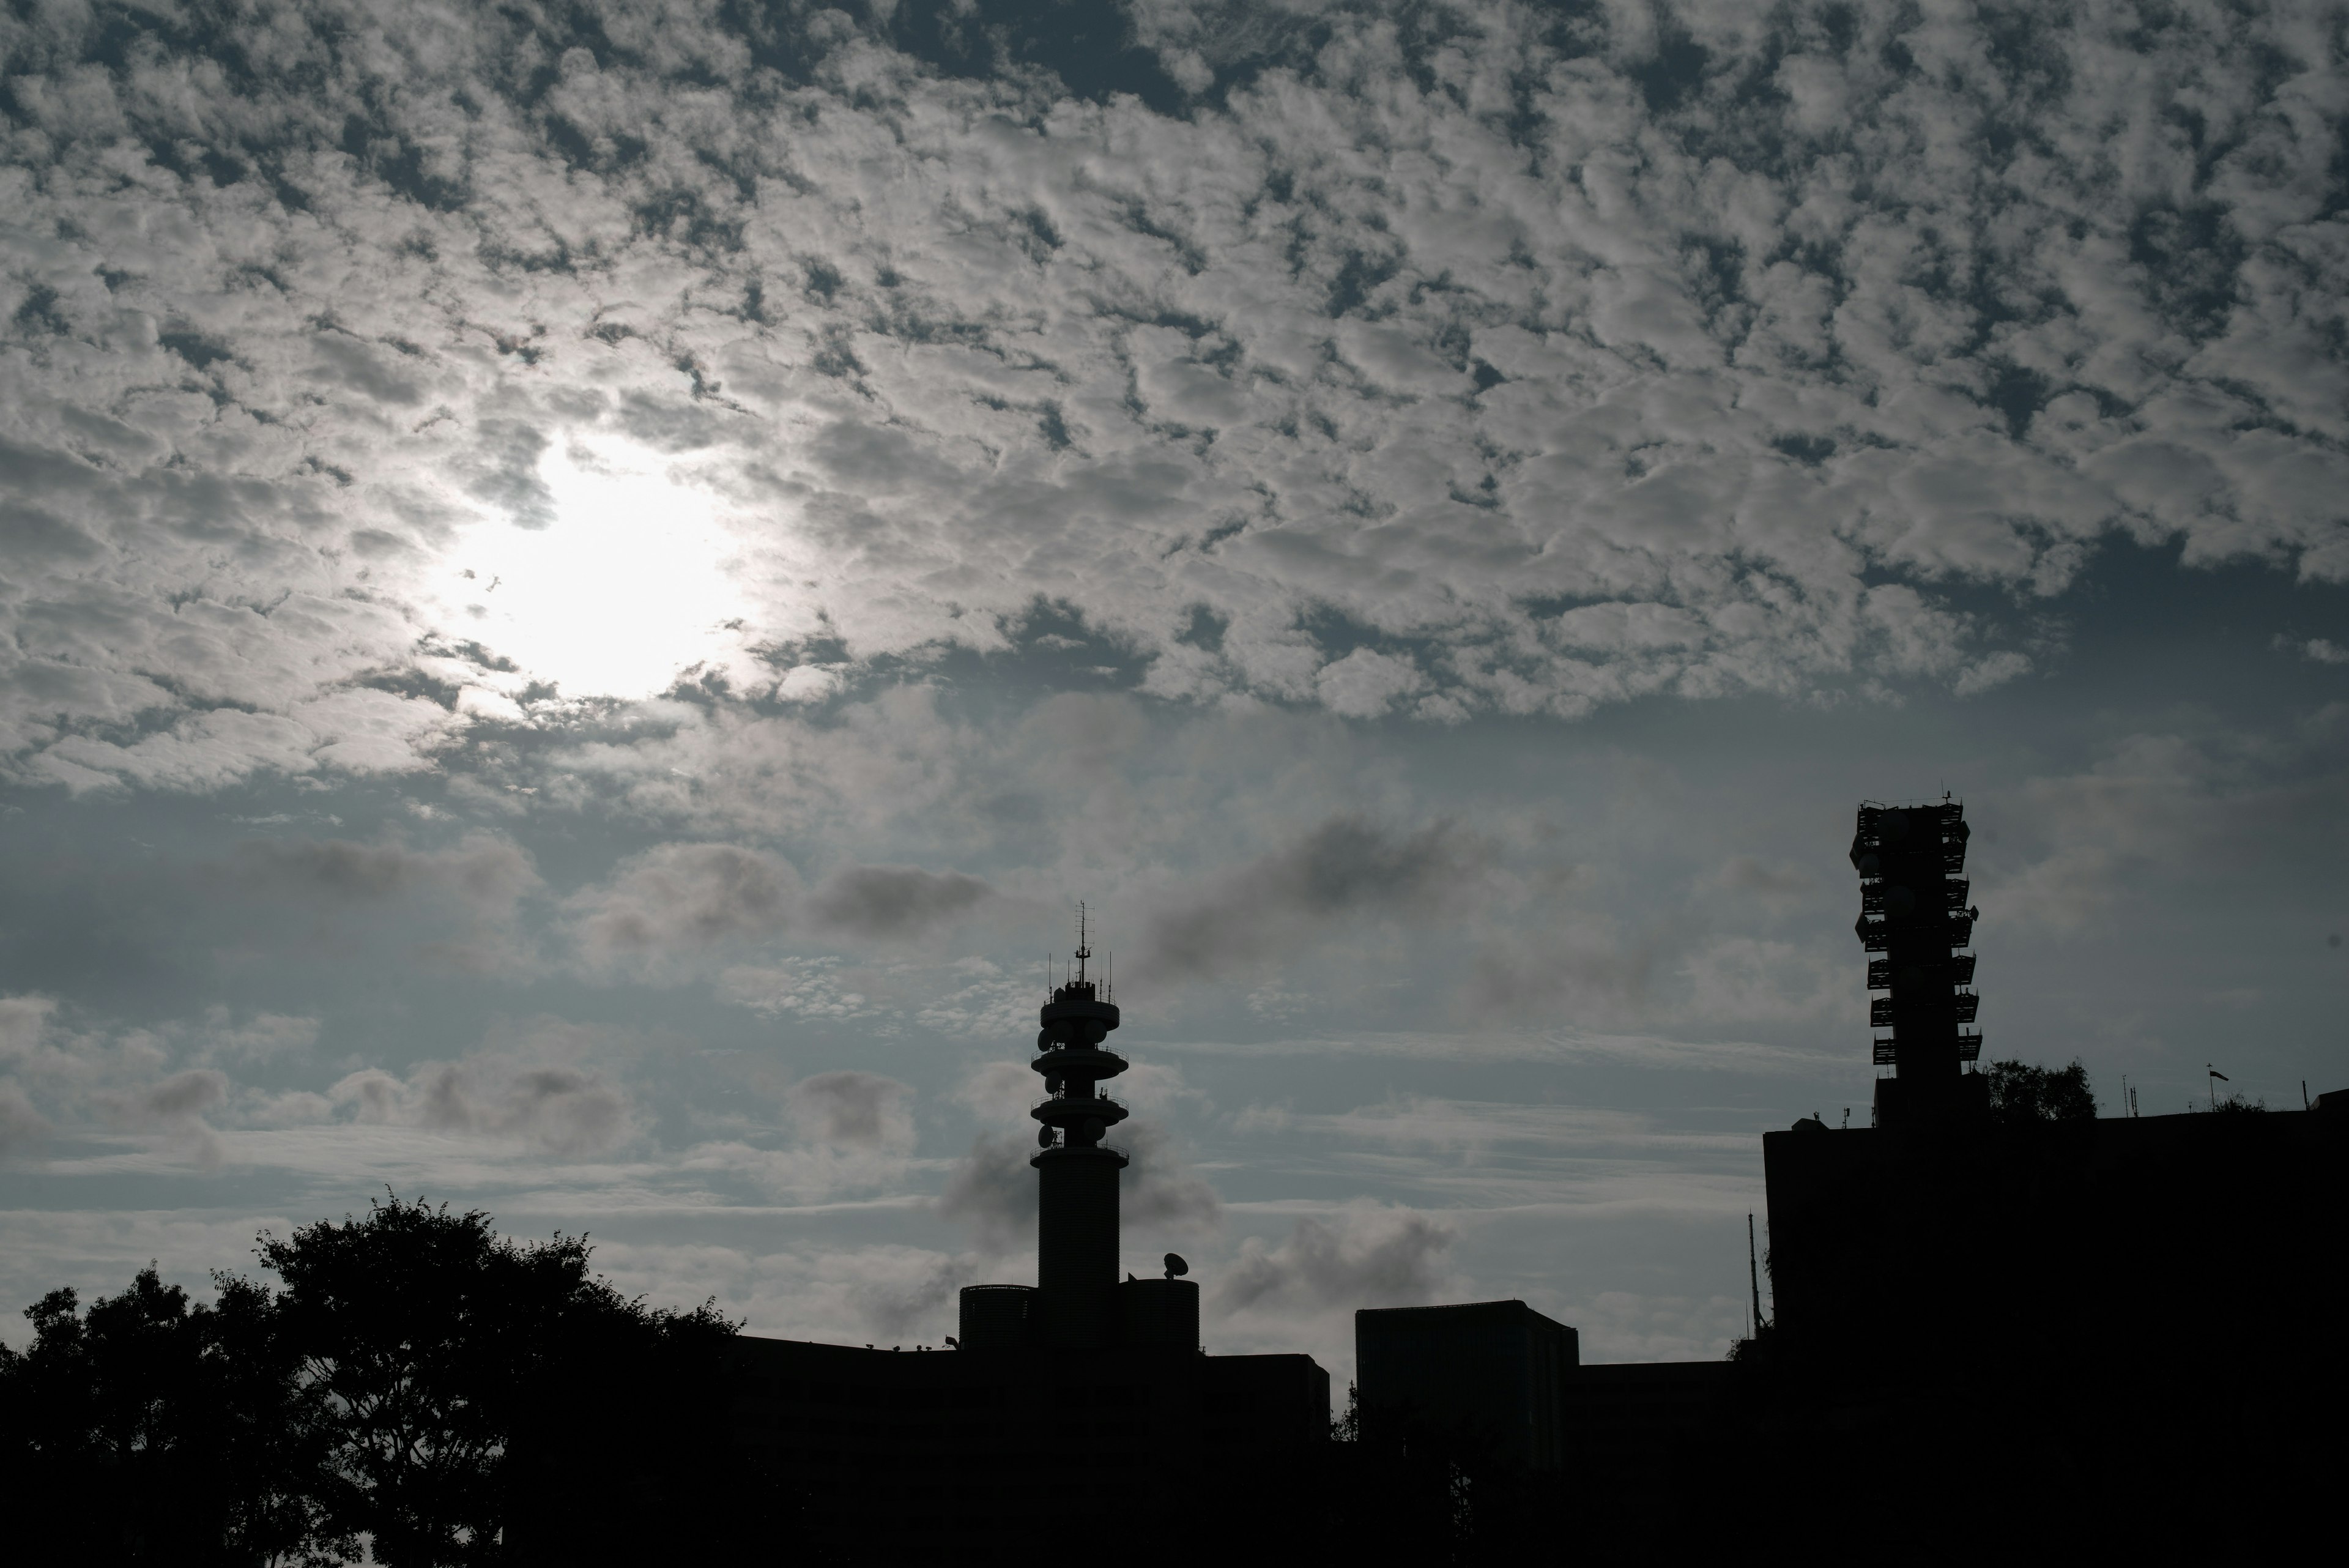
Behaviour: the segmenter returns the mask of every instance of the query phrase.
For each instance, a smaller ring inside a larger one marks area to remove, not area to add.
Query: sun
[[[608,441],[591,447],[576,442],[548,452],[537,472],[552,500],[552,520],[540,528],[489,518],[467,531],[449,564],[447,631],[517,665],[530,680],[551,683],[565,697],[644,698],[666,690],[693,666],[729,663],[741,649],[742,596],[733,575],[740,553],[707,493],[679,480],[657,454]]]

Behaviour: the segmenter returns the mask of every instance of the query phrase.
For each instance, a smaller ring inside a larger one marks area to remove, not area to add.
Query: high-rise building
[[[1969,904],[1970,884],[1962,875],[1970,831],[1960,803],[1946,799],[1919,806],[1862,803],[1849,857],[1860,878],[1861,912],[1854,929],[1869,958],[1867,982],[1871,993],[1870,1023],[1879,1031],[1872,1044],[1874,1063],[1894,1072],[1876,1084],[1875,1124],[1888,1127],[1944,1120],[1987,1109],[1986,1084],[1968,1069],[1979,1059],[1982,1036],[1972,1028],[1980,1001],[1971,988],[1976,957],[1954,950],[1968,946],[1978,910]]]

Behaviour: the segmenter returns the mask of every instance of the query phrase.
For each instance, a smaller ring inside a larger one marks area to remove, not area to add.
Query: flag
[[[2209,1070],[2209,1076],[2222,1082],[2230,1081],[2227,1076],[2212,1068]]]

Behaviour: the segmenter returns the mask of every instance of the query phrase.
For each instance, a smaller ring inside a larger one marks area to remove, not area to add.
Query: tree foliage
[[[246,1281],[222,1276],[217,1304],[191,1303],[182,1288],[164,1285],[152,1263],[120,1295],[96,1299],[84,1314],[70,1288],[53,1292],[25,1312],[35,1333],[22,1354],[0,1346],[0,1454],[8,1488],[32,1507],[11,1511],[36,1542],[71,1551],[79,1558],[129,1563],[221,1563],[329,1562],[356,1551],[356,1542],[333,1532],[313,1486],[323,1448],[323,1397],[304,1386],[267,1290]]]
[[[490,1217],[392,1197],[357,1216],[261,1237],[256,1255],[284,1281],[282,1291],[220,1273],[215,1304],[195,1303],[149,1266],[125,1293],[79,1311],[73,1291],[56,1291],[28,1310],[35,1335],[23,1354],[0,1346],[0,1494],[17,1492],[16,1516],[53,1521],[53,1546],[80,1558],[127,1563],[318,1564],[356,1559],[364,1536],[375,1561],[398,1568],[658,1554],[657,1542],[688,1540],[715,1490],[740,1485],[727,1459],[719,1356],[735,1329],[708,1303],[686,1313],[651,1310],[591,1273],[585,1238],[522,1243],[497,1235]]]
[[[2095,1120],[2097,1106],[2085,1068],[2076,1057],[2066,1067],[2055,1068],[2027,1064],[2018,1060],[1994,1062],[1988,1070],[1990,1107],[1994,1120],[2012,1125]]]

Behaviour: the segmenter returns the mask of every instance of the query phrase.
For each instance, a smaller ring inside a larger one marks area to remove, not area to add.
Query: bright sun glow
[[[503,519],[487,520],[469,531],[450,566],[453,580],[447,629],[518,664],[529,678],[554,683],[564,696],[645,697],[665,690],[681,671],[698,663],[716,663],[740,649],[740,637],[725,625],[742,615],[740,592],[725,570],[735,547],[705,494],[670,481],[654,454],[607,445],[550,452],[538,471],[554,499],[554,522],[543,529],[523,528]]]

